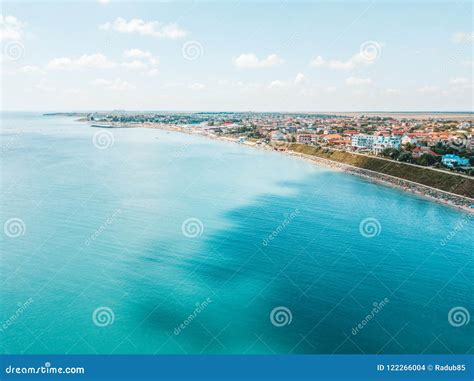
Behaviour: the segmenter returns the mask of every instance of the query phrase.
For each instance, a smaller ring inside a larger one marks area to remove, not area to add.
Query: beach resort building
[[[456,166],[469,166],[469,159],[460,157],[460,156],[453,154],[447,154],[442,156],[442,164],[449,168],[453,168]]]
[[[374,143],[376,139],[376,136],[372,135],[362,134],[357,134],[352,136],[351,143],[352,147],[359,149],[372,149]]]

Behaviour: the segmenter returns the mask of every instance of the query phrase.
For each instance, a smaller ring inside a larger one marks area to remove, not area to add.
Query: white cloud
[[[3,14],[0,14],[0,41],[13,40],[21,40],[23,36],[23,29],[25,24],[13,16],[9,15],[4,16]]]
[[[135,70],[143,70],[148,68],[148,65],[142,61],[138,60],[134,60],[130,62],[125,62],[121,64],[124,67],[128,69]]]
[[[417,91],[421,93],[433,93],[438,92],[439,88],[436,86],[426,85],[428,86],[424,86],[418,89]]]
[[[282,88],[286,86],[286,83],[284,81],[278,80],[274,80],[269,84],[269,88]]]
[[[311,61],[310,65],[314,67],[320,67],[325,65],[326,63],[326,61],[321,57],[323,56],[317,56],[316,58]]]
[[[298,73],[295,78],[294,83],[297,85],[305,83],[307,80],[304,74],[302,73]]]
[[[201,90],[205,88],[205,85],[201,83],[196,83],[198,82],[194,83],[193,83],[188,86],[190,88],[188,89],[195,90]]]
[[[66,57],[56,58],[50,61],[47,66],[50,69],[61,69],[66,70],[83,69],[87,68],[88,69],[108,69],[112,68],[116,66],[116,64],[107,59],[107,57],[102,54],[99,53],[95,54],[87,54],[83,55],[78,58],[72,58]]]
[[[136,49],[131,49],[124,51],[124,56],[128,58],[147,59],[149,59],[153,57],[150,51],[144,51],[134,48]]]
[[[42,79],[38,84],[34,86],[37,89],[44,92],[51,92],[56,90],[55,88],[47,84],[46,80],[44,79]]]
[[[465,67],[472,67],[470,68],[474,67],[474,61],[472,60],[465,60],[461,62],[461,65]]]
[[[117,91],[122,91],[131,90],[135,88],[135,86],[126,81],[119,79],[121,78],[116,78],[115,80],[97,79],[92,82],[93,85],[112,90]]]
[[[466,85],[473,82],[468,79],[469,78],[454,78],[449,81],[450,86],[451,85]]]
[[[337,60],[333,59],[329,60],[324,59],[323,57],[319,55],[310,62],[310,65],[314,67],[325,67],[336,70],[351,70],[358,67],[372,64],[377,60],[381,53],[382,48],[385,44],[374,41],[367,41],[360,46],[360,51],[353,55],[349,60],[345,61]]]
[[[159,70],[157,69],[153,69],[148,71],[148,75],[152,76],[156,76],[159,72]]]
[[[349,77],[345,81],[347,85],[352,86],[363,86],[372,84],[372,80],[369,78],[368,78]]]
[[[104,4],[109,4],[110,2],[110,0],[97,0],[98,2],[98,3],[102,4],[106,5]]]
[[[398,95],[400,94],[400,90],[392,88],[388,88],[385,90],[386,94],[391,95]]]
[[[457,32],[459,33],[454,33],[452,36],[452,41],[457,44],[469,43],[473,43],[474,41],[474,32],[467,33],[463,32]]]
[[[187,32],[179,27],[178,25],[173,23],[165,24],[155,21],[147,22],[141,19],[134,18],[128,21],[123,18],[119,17],[112,22],[108,22],[99,26],[100,29],[105,30],[112,30],[121,33],[136,33],[142,35],[165,38],[177,39],[186,36]]]
[[[78,89],[74,88],[69,88],[71,89],[66,89],[65,92],[66,94],[73,95],[77,95],[81,93],[82,92]]]
[[[25,74],[44,74],[44,72],[40,67],[32,65],[25,65],[27,66],[22,66],[22,67],[18,69],[18,72]]]
[[[161,88],[164,89],[175,88],[184,87],[185,85],[186,84],[179,82],[175,82],[177,83],[168,83],[161,85]]]
[[[267,68],[271,67],[276,66],[284,62],[278,55],[272,54],[263,59],[259,59],[254,53],[245,53],[234,59],[234,65],[240,68],[250,69],[263,68]]]
[[[134,70],[141,70],[148,69],[149,66],[158,66],[160,61],[159,61],[158,57],[154,57],[152,53],[148,51],[143,51],[139,49],[132,49],[124,51],[124,56],[128,58],[133,58],[133,61],[129,62],[122,63],[122,66]],[[154,75],[158,72],[156,68],[151,70],[154,74]],[[146,61],[146,63],[140,60]]]

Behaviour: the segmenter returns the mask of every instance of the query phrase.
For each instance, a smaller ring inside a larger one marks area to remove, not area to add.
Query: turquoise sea
[[[1,131],[1,226],[0,349],[2,353],[177,353],[232,353],[473,353],[473,276],[474,221],[467,214],[416,196],[280,154],[200,137],[149,129],[98,129],[74,121],[73,117],[45,116],[33,113],[3,113]]]

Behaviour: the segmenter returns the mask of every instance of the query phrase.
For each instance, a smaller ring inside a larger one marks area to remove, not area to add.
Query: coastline
[[[462,196],[408,180],[362,168],[315,156],[301,153],[289,150],[277,150],[272,147],[258,145],[251,142],[244,142],[242,143],[235,139],[229,137],[213,135],[204,133],[198,130],[172,125],[162,125],[143,123],[135,124],[122,124],[118,126],[109,125],[107,129],[120,128],[147,128],[184,133],[189,135],[200,136],[213,140],[219,140],[224,142],[228,142],[267,151],[276,152],[288,155],[312,162],[314,164],[324,167],[345,172],[365,179],[378,184],[387,186],[420,196],[427,198],[432,201],[461,210],[468,213],[474,213],[474,199]]]

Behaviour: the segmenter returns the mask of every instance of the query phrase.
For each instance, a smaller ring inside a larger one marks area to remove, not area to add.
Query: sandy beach
[[[202,136],[208,138],[246,146],[269,151],[277,152],[306,160],[320,166],[342,171],[350,174],[355,175],[376,183],[392,187],[421,196],[428,198],[433,201],[447,205],[464,211],[470,213],[474,213],[474,199],[447,192],[418,183],[381,173],[326,159],[300,153],[288,150],[279,150],[272,146],[264,145],[259,145],[252,142],[239,142],[238,139],[210,134],[204,132],[193,128],[173,125],[143,123],[109,125],[108,128],[147,128],[158,129]]]

